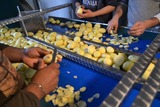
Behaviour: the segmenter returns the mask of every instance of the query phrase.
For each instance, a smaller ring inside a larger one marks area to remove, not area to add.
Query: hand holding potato
[[[41,60],[43,57],[44,56],[50,53],[50,52],[45,50],[41,48],[36,47],[34,48],[30,48],[26,50],[25,49],[25,54],[23,56],[23,62],[27,64],[29,67],[37,69],[37,65],[40,58]]]
[[[34,76],[31,82],[26,88],[25,90],[32,93],[38,97],[40,99],[52,91],[56,88],[59,80],[59,64],[55,63],[53,63],[49,65],[48,66],[43,68],[38,71],[37,72]],[[41,65],[42,61],[41,63],[38,64]]]
[[[112,18],[108,23],[108,25],[107,30],[109,34],[113,29],[115,31],[112,33],[117,33],[118,25],[118,19],[116,18]]]

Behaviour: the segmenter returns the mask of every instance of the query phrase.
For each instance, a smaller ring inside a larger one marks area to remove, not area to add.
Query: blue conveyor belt
[[[98,107],[111,91],[116,85],[118,82],[118,81],[112,78],[106,76],[102,74],[85,67],[72,61],[65,58],[63,58],[63,60],[60,64],[60,75],[59,86],[65,87],[65,85],[69,84],[75,88],[75,91],[80,89],[80,88],[85,86],[87,89],[85,92],[81,93],[81,100],[85,100],[87,103],[87,107]],[[138,93],[138,90],[136,89],[132,89],[130,93],[128,95],[125,101],[122,105],[122,107],[130,107],[130,106],[134,100],[134,99]],[[101,94],[99,99],[94,99],[93,102],[89,103],[87,101],[88,98],[92,97],[92,96],[97,93]],[[52,103],[50,102],[46,103],[43,98],[41,101],[41,107],[54,107]],[[156,98],[158,99],[155,99],[152,105],[152,107],[157,107],[157,104],[160,104],[160,99]],[[78,78],[76,79],[72,76],[77,76]],[[67,71],[71,72],[68,75]]]

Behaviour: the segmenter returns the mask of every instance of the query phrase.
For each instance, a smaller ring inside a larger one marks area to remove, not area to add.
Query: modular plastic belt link
[[[149,47],[148,47],[144,53],[145,54],[142,54],[138,60],[134,65],[123,77],[119,82],[117,85],[108,96],[103,102],[100,106],[101,107],[119,107],[121,103],[122,103],[124,99],[127,95],[128,93],[132,88],[136,81],[145,70],[148,66],[154,57],[154,56],[159,48],[160,46],[160,35],[158,35],[152,42]],[[157,91],[159,84],[157,84],[157,81],[159,81],[160,76],[153,77],[154,74],[152,74],[152,75],[146,83],[142,89],[142,93],[138,97],[139,100],[139,97],[141,98],[142,95],[143,94],[148,91],[150,99],[149,100],[150,100],[148,105],[150,105],[152,100],[153,99],[155,95],[155,91]],[[151,88],[149,89],[153,89],[149,91],[153,91],[153,94],[152,94],[145,88],[146,86]],[[151,86],[153,87],[146,85],[152,83],[154,81],[155,86]],[[137,98],[135,102],[133,105],[133,107],[135,107],[135,104],[138,104],[136,103],[140,104],[139,101],[137,103]],[[149,101],[146,97],[145,102]],[[155,71],[157,69],[156,67]],[[140,100],[141,102],[142,100],[142,99]]]

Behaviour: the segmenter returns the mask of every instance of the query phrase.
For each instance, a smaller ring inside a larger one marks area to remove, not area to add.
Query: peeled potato
[[[52,59],[52,54],[48,54],[44,56],[43,59],[43,60],[46,64],[51,63]]]
[[[103,55],[102,53],[102,58],[107,58],[105,57],[111,58],[111,56],[109,54],[105,53]]]
[[[84,51],[81,49],[80,48],[77,52],[78,54],[83,56],[84,55]]]
[[[112,67],[117,69],[121,69],[119,68],[121,67],[115,64],[113,64]]]
[[[77,9],[77,13],[79,14],[82,14],[83,12],[83,7],[82,9],[81,7]]]
[[[75,35],[79,37],[83,36],[82,35],[82,32],[76,32]]]
[[[33,36],[35,34],[32,32],[28,32],[28,36]]]
[[[107,57],[103,60],[103,63],[109,66],[112,66],[112,62],[113,63],[111,59]]]
[[[115,53],[111,53],[109,54],[111,59],[114,59],[115,55],[116,56],[118,55]]]
[[[81,40],[81,38],[79,37],[74,37],[74,41],[76,42],[80,42]]]
[[[123,63],[122,68],[124,71],[127,71],[131,69],[134,64],[132,61],[125,61],[127,62]]]
[[[98,62],[102,63],[104,59],[105,58],[102,58],[98,59]]]
[[[124,61],[127,61],[128,59],[126,54],[124,53],[118,53],[118,55],[120,55],[124,56]]]
[[[104,28],[100,28],[99,31],[101,33],[105,33],[106,31],[106,29]]]
[[[130,55],[129,54],[128,59],[133,62],[137,62],[137,61],[139,58],[139,56],[135,55]]]
[[[98,48],[98,51],[102,53],[103,55],[106,51],[107,50],[103,47],[99,47],[101,48]]]
[[[125,60],[124,56],[122,55],[119,55],[115,56],[113,60],[116,65],[121,66]]]
[[[86,53],[85,52],[84,57],[86,57],[90,59],[92,59],[92,55],[88,53]]]
[[[63,45],[63,40],[58,40],[54,42],[54,45],[59,46]]]
[[[69,49],[74,49],[76,47],[77,43],[76,42],[72,42],[68,44],[67,47]]]
[[[63,35],[62,37],[62,35],[57,35],[56,38],[56,40],[62,40]]]
[[[88,46],[87,50],[89,54],[93,54],[96,50],[94,45],[89,45],[91,46]]]
[[[110,53],[114,53],[114,48],[110,46],[107,47],[107,52]]]
[[[142,79],[147,80],[152,72],[155,66],[155,64],[151,63],[150,63],[148,67],[142,76]]]
[[[97,58],[101,56],[101,53],[99,51],[95,51],[93,54],[95,58],[96,57]]]

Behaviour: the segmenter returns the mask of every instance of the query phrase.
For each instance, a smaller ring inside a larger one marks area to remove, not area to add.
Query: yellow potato
[[[63,45],[63,40],[58,40],[54,42],[54,45],[59,46]]]
[[[86,44],[82,45],[81,44],[81,49],[84,50],[88,48],[88,45]]]
[[[49,22],[55,21],[54,20],[54,18],[49,18]]]
[[[106,31],[106,29],[104,28],[100,28],[99,31],[101,33],[105,33]]]
[[[100,47],[99,49],[98,47],[98,51],[102,53],[102,54],[106,53],[106,49],[104,47]]]
[[[125,61],[127,62],[123,63],[122,68],[123,70],[127,72],[127,71],[131,69],[134,64],[132,61]]]
[[[155,66],[155,64],[151,63],[149,65],[142,76],[142,79],[147,80],[152,72]]]
[[[133,62],[137,62],[137,61],[139,58],[139,56],[135,55],[130,55],[129,54],[128,59]]]
[[[77,54],[84,56],[82,55],[84,55],[84,51],[81,49],[80,48],[77,52]]]
[[[75,36],[81,37],[82,36],[82,32],[77,32],[76,31]]]
[[[99,60],[98,58],[98,62],[103,63],[104,58],[100,58]]]
[[[98,33],[97,32],[96,37],[100,37],[99,38],[103,36],[103,34],[102,33]]]
[[[62,40],[63,36],[59,34],[56,36],[56,40]]]
[[[81,38],[79,37],[74,37],[74,41],[76,42],[80,42],[81,40]]]
[[[65,26],[65,23],[61,22],[60,25],[61,26]]]
[[[85,31],[89,33],[92,32],[92,28],[90,27],[88,28],[84,31],[85,33]]]
[[[112,61],[110,58],[106,57],[103,61],[103,63],[109,66],[112,66],[113,62]]]
[[[78,15],[79,14],[82,14],[83,12],[83,8],[79,7],[77,10]]]
[[[113,64],[112,67],[120,70],[120,66],[119,66],[115,64]]]
[[[92,60],[97,61],[98,59],[99,58],[93,57],[92,56]]]
[[[99,28],[102,26],[98,23],[97,22],[94,26],[94,27]]]
[[[93,37],[92,40],[93,41],[97,42],[98,40],[99,42],[99,38],[97,37]]]
[[[86,54],[85,52],[84,57],[86,57],[90,59],[92,59],[92,55],[87,53]]]
[[[118,55],[114,57],[113,61],[116,65],[120,66],[124,63],[125,59],[123,55]]]
[[[127,55],[124,53],[118,53],[118,55],[120,55],[124,56],[124,61],[127,61],[128,59]]]
[[[101,52],[97,51],[96,50],[93,54],[94,57],[99,58],[101,56]]]
[[[69,49],[74,49],[76,47],[77,43],[76,42],[72,42],[68,44],[67,47]]]
[[[109,57],[107,58],[111,58],[111,56],[109,54],[105,53],[101,55],[103,56],[102,57],[104,58]]]
[[[109,54],[112,60],[113,58],[114,60],[115,55],[116,56],[118,55],[115,53],[111,53]]]
[[[87,22],[86,25],[86,27],[91,27],[92,29],[92,23],[91,22]]]
[[[89,47],[88,45],[87,51],[89,54],[93,54],[96,50],[94,45],[90,45]]]
[[[107,48],[107,52],[110,53],[114,53],[114,51],[115,51],[113,47],[109,46]]]
[[[56,20],[56,24],[60,24],[60,20]]]
[[[76,28],[79,28],[81,26],[78,24],[74,24],[75,29]]]
[[[73,52],[76,52],[81,48],[77,47],[73,49]]]
[[[43,60],[46,64],[51,63],[52,59],[52,54],[48,54],[44,56],[43,59]]]

